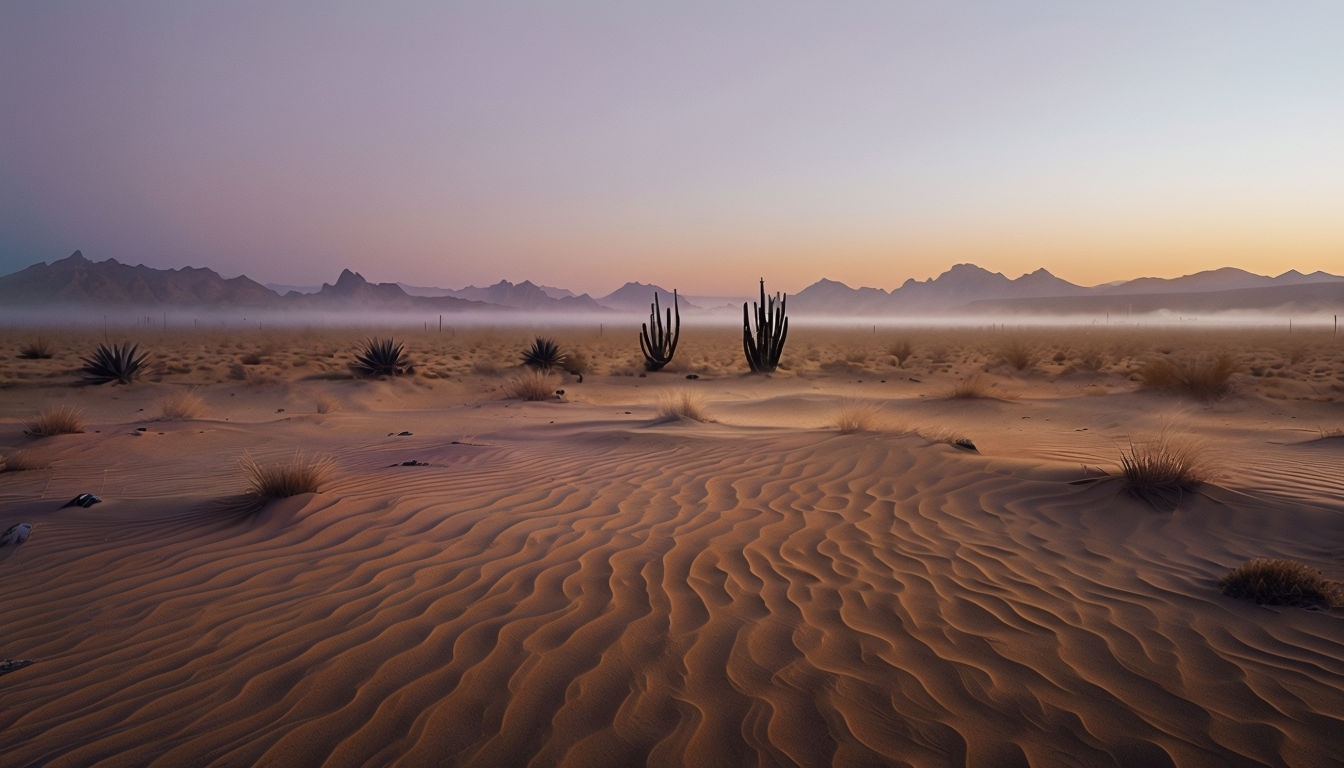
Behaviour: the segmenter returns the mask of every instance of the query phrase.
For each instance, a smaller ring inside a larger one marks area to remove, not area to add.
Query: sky
[[[7,0],[0,4],[0,275],[81,250],[87,258],[166,268],[201,266],[270,283],[317,285],[350,267],[371,280],[453,288],[526,280],[601,296],[629,281],[652,282],[690,294],[750,294],[762,276],[771,290],[795,292],[822,278],[888,289],[968,261],[1012,277],[1041,268],[1085,286],[1143,276],[1172,277],[1227,265],[1272,275],[1293,269],[1344,274],[1344,3],[1221,0],[1169,2],[720,2],[351,2]]]

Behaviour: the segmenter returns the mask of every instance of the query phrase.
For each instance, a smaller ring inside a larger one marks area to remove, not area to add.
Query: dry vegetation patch
[[[1157,506],[1175,506],[1185,493],[1192,492],[1209,479],[1211,473],[1202,447],[1198,441],[1165,431],[1152,440],[1136,443],[1131,440],[1128,451],[1121,450],[1120,466],[1127,492],[1133,496]]]
[[[664,392],[660,394],[657,413],[660,420],[673,421],[681,419],[686,419],[701,422],[708,421],[705,409],[704,401],[700,394],[686,389],[680,389]]]
[[[174,392],[161,397],[158,403],[162,419],[169,420],[186,420],[199,418],[203,416],[206,410],[205,400],[193,389]]]
[[[1289,560],[1260,558],[1245,562],[1223,577],[1219,583],[1224,594],[1262,604],[1302,606],[1344,607],[1344,589],[1338,583],[1327,580],[1319,570],[1298,562]]]
[[[551,399],[556,396],[556,380],[547,370],[539,369],[529,369],[509,380],[505,390],[509,398],[530,401],[539,401]]]
[[[1222,398],[1230,391],[1230,378],[1239,368],[1239,362],[1231,354],[1223,353],[1210,357],[1201,357],[1182,360],[1174,360],[1166,357],[1150,360],[1138,369],[1137,375],[1144,388],[1170,392],[1210,401]]]
[[[34,437],[43,437],[61,434],[83,433],[84,429],[82,418],[82,413],[77,407],[66,405],[59,405],[43,409],[35,418],[26,425],[25,434]]]
[[[853,401],[844,401],[840,405],[836,418],[836,428],[843,434],[849,434],[861,432],[874,431],[878,422],[879,408],[871,402]]]
[[[239,462],[248,483],[248,494],[261,501],[284,498],[306,493],[316,493],[329,477],[334,467],[334,461],[328,457],[309,457],[297,452],[291,460],[263,464],[249,454],[245,454]]]

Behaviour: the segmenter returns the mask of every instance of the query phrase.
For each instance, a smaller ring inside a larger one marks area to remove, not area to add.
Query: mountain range
[[[57,305],[287,309],[457,312],[461,311],[648,312],[655,292],[662,307],[672,306],[672,292],[656,285],[631,282],[600,298],[525,281],[455,289],[409,286],[397,283],[371,283],[350,269],[343,270],[335,282],[311,291],[286,290],[282,293],[242,276],[227,279],[208,268],[159,269],[107,260],[93,263],[76,250],[71,256],[51,263],[38,263],[0,278],[0,303],[11,307]],[[809,315],[875,316],[969,312],[988,314],[1087,314],[1145,312],[1202,313],[1243,310],[1344,311],[1344,277],[1318,272],[1303,274],[1294,270],[1271,278],[1228,267],[1173,279],[1145,278],[1093,287],[1078,286],[1041,269],[1014,279],[970,264],[957,264],[934,279],[910,280],[892,290],[868,287],[855,288],[824,278],[788,298],[789,311]],[[681,311],[735,309],[741,298],[678,296]]]

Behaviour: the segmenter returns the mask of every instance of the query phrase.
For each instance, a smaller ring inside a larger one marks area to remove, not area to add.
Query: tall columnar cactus
[[[786,298],[778,293],[767,301],[763,277],[760,284],[760,303],[755,305],[756,329],[753,337],[746,301],[744,304],[744,324],[743,329],[744,351],[752,373],[773,373],[778,366],[787,334],[788,322],[785,313]]]
[[[650,322],[641,326],[640,344],[644,359],[644,366],[647,371],[658,371],[670,362],[675,352],[679,337],[680,322],[678,296],[674,288],[674,308],[667,309],[667,322],[665,326],[660,315],[657,292],[655,291],[651,311]]]

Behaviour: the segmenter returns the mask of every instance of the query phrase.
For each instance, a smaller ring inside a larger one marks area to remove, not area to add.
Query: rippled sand
[[[1212,404],[1137,389],[1132,369],[1161,346],[1204,351],[1210,338],[1032,337],[1039,360],[1021,372],[994,358],[994,338],[971,332],[914,335],[916,354],[898,366],[878,334],[793,331],[794,364],[771,379],[741,375],[732,333],[704,334],[674,370],[639,378],[635,340],[568,332],[590,361],[584,380],[558,375],[556,400],[525,403],[503,397],[514,361],[529,335],[502,331],[411,337],[419,374],[406,381],[344,379],[343,367],[361,334],[168,335],[157,340],[161,369],[132,387],[70,387],[82,338],[66,335],[64,358],[0,363],[0,454],[36,468],[0,472],[0,524],[33,523],[30,541],[0,550],[6,597],[0,657],[34,662],[0,677],[0,752],[6,765],[1093,765],[1330,764],[1344,721],[1344,611],[1256,606],[1220,595],[1217,578],[1250,557],[1292,557],[1344,579],[1342,350],[1327,336],[1304,352],[1273,340],[1217,337],[1244,360],[1231,396]],[[1163,512],[1125,494],[1114,475],[1121,447],[1166,428],[1203,440],[1217,479]],[[321,491],[248,508],[238,457],[283,461],[299,450],[333,456],[337,469]],[[23,424],[54,402],[82,408],[86,432],[30,440]],[[660,419],[660,395],[689,389],[710,420]],[[163,397],[193,387],[205,405],[197,419],[157,419]],[[949,400],[950,388],[977,371],[988,378],[987,398]],[[845,435],[834,427],[839,411],[865,405],[867,428]],[[1109,350],[1105,367],[1079,371],[1076,350],[1092,343]],[[60,505],[85,490],[105,499],[89,509]],[[979,453],[948,444],[969,437]]]

